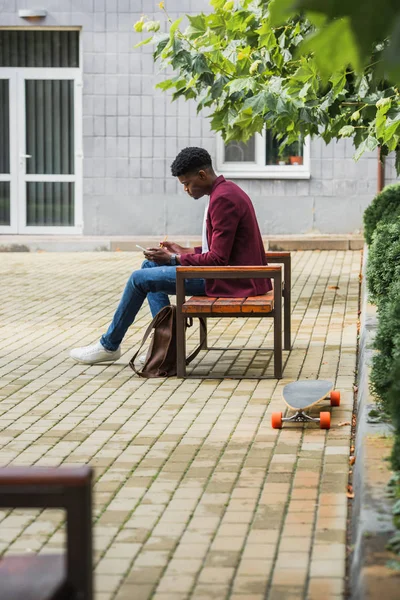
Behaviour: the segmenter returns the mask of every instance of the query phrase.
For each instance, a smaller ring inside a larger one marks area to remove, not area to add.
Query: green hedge
[[[392,466],[395,471],[400,471],[400,357],[398,357],[393,364],[391,380],[387,395],[388,403],[393,424],[395,431],[395,436],[391,459]]]
[[[382,408],[388,413],[392,413],[392,402],[389,398],[389,392],[393,386],[393,373],[395,365],[400,358],[400,280],[396,280],[392,285],[387,296],[387,301],[380,306],[379,313],[379,319],[378,326],[374,342],[374,347],[378,352],[373,356],[371,373],[370,378],[370,385],[372,393],[379,398],[382,404]],[[397,401],[400,411],[400,395]]]
[[[370,301],[378,306],[387,299],[389,290],[392,282],[400,279],[400,217],[397,217],[394,222],[389,223],[384,221],[377,225],[369,252],[367,268],[367,282]]]
[[[369,252],[367,268],[367,283],[370,299],[377,305],[379,320],[374,345],[376,353],[373,357],[370,379],[370,387],[372,392],[380,401],[382,409],[390,416],[395,432],[394,443],[391,459],[393,470],[400,470],[400,216],[393,217],[396,207],[392,204],[392,213],[381,211],[381,221],[375,223]],[[364,223],[370,219],[369,224],[372,232],[372,209]],[[391,186],[392,190],[396,187],[396,192],[400,190],[400,186]],[[374,214],[376,219],[378,215],[377,209]],[[388,200],[386,207],[391,206]]]
[[[387,220],[393,220],[396,216],[400,215],[400,184],[394,184],[387,187],[373,199],[372,203],[368,206],[364,213],[364,237],[369,246],[372,242],[373,234],[379,222]]]

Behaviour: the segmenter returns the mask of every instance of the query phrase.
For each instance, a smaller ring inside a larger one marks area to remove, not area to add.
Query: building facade
[[[377,154],[365,154],[356,164],[352,158],[354,151],[350,139],[325,145],[321,139],[306,140],[282,158],[277,155],[276,143],[269,132],[254,138],[247,146],[232,144],[226,147],[218,135],[211,131],[206,114],[197,115],[195,103],[182,100],[172,103],[166,94],[154,87],[162,77],[152,59],[152,47],[132,48],[141,39],[133,30],[133,25],[143,14],[163,19],[156,2],[145,0],[40,0],[0,0],[0,233],[28,234],[137,235],[196,235],[201,229],[205,200],[194,201],[185,195],[179,183],[170,175],[170,165],[179,150],[189,145],[204,146],[211,153],[217,170],[242,186],[252,198],[263,234],[350,233],[361,230],[363,211],[377,192]],[[209,9],[207,0],[167,0],[166,5],[172,18]],[[394,162],[390,157],[386,169],[386,183],[396,182]]]

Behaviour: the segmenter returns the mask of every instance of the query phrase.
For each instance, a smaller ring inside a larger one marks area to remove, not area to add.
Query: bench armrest
[[[176,268],[177,276],[177,280],[190,279],[221,279],[266,278],[279,279],[282,275],[282,267],[280,266],[273,267],[267,266],[233,266],[221,267],[217,266],[197,267],[186,267],[180,266]]]
[[[285,265],[285,267],[291,268],[291,253],[289,252],[280,252],[276,251],[278,252],[267,252],[265,253],[266,259],[268,263],[281,263]]]
[[[4,467],[0,468],[0,495],[2,486],[24,487],[27,486],[44,485],[48,488],[50,487],[59,488],[60,486],[71,487],[80,487],[91,483],[92,477],[92,468],[85,465],[74,467],[60,467],[18,466]]]
[[[268,251],[265,253],[267,258],[272,257],[280,257],[282,258],[291,256],[291,252],[285,251],[284,252],[278,251]]]

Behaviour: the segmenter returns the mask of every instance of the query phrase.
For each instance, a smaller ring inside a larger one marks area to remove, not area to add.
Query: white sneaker
[[[76,348],[70,351],[70,357],[79,363],[90,364],[94,364],[106,362],[113,362],[119,359],[121,355],[121,349],[119,348],[115,351],[110,351],[104,348],[100,341],[92,345],[78,348]]]

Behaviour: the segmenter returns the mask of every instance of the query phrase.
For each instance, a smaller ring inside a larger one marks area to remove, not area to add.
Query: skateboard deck
[[[303,410],[312,406],[327,396],[333,388],[332,382],[323,380],[301,380],[288,384],[284,387],[282,395],[285,402],[289,407],[295,410]]]
[[[333,382],[322,380],[299,380],[286,385],[283,389],[282,395],[287,406],[292,410],[296,411],[295,414],[289,417],[283,417],[281,412],[272,414],[271,423],[273,428],[281,428],[283,422],[315,422],[320,424],[320,428],[325,429],[330,429],[330,412],[321,412],[319,418],[308,415],[305,410],[313,406],[330,395],[330,402],[331,406],[340,406],[340,391],[333,391]]]

